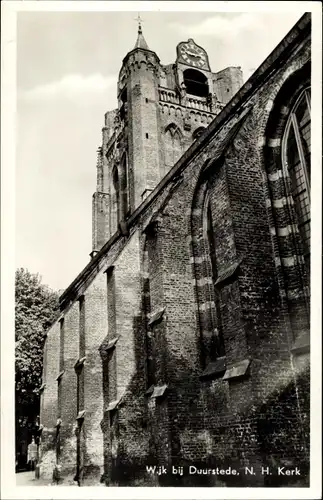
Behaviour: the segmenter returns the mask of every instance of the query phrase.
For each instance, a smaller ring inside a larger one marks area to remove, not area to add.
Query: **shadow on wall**
[[[153,398],[146,385],[145,332],[144,321],[138,315],[133,322],[133,335],[135,348],[136,370],[127,389],[113,422],[105,427],[105,471],[102,480],[108,486],[224,486],[229,487],[268,486],[272,487],[293,486],[308,486],[309,480],[309,367],[305,369],[295,377],[291,372],[286,387],[278,387],[256,406],[246,399],[244,408],[238,413],[231,413],[228,382],[221,379],[201,382],[198,374],[194,373],[182,357],[177,358],[167,351],[167,363],[176,368],[181,377],[171,383],[163,398]],[[301,475],[278,475],[278,466],[301,469]],[[226,470],[235,469],[239,474],[218,475],[213,472],[218,467]],[[241,385],[240,390],[244,391],[248,379],[230,383]],[[273,473],[261,475],[261,467],[269,467]],[[244,473],[246,467],[255,469],[255,475]],[[112,427],[114,439],[111,444]]]

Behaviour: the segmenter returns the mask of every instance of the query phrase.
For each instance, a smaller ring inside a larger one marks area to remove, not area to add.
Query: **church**
[[[60,316],[48,331],[45,339],[40,421],[41,425],[40,477],[59,484],[86,486],[309,486],[310,228],[311,15],[306,13],[245,83],[239,66],[212,72],[206,51],[190,38],[177,44],[175,63],[164,65],[145,39],[140,22],[135,46],[123,59],[117,83],[118,108],[105,113],[101,146],[97,150],[97,187],[92,199],[92,259],[60,297]]]

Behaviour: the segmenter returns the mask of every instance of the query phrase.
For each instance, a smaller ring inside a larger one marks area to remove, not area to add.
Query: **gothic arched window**
[[[196,281],[197,317],[197,321],[201,336],[201,362],[205,370],[208,365],[225,356],[225,348],[223,336],[222,320],[221,299],[219,291],[216,286],[216,282],[218,278],[218,264],[217,251],[219,247],[219,241],[216,235],[215,222],[214,218],[215,214],[211,201],[211,193],[212,187],[210,183],[207,179],[203,179],[197,189],[194,199],[192,210],[192,234],[193,270]]]
[[[112,208],[113,225],[115,230],[117,229],[118,224],[120,221],[120,191],[119,176],[117,167],[115,166],[112,173],[112,196],[111,200]]]
[[[283,164],[288,171],[289,176],[291,183],[291,190],[297,215],[299,230],[303,244],[305,261],[309,262],[310,248],[310,151],[310,127],[311,123],[310,110],[310,89],[306,89],[298,99],[291,112],[286,127],[283,140]]]
[[[211,264],[213,287],[214,287],[218,277],[218,269],[216,255],[216,246],[211,207],[209,197],[207,196],[206,212],[204,216],[206,219],[206,229],[207,251]],[[215,312],[216,320],[212,327],[213,337],[212,335],[211,358],[216,359],[217,357],[225,355],[223,335],[221,321],[221,313],[219,296],[216,290],[214,294]]]
[[[155,235],[149,228],[146,232],[146,239],[144,247],[142,264],[143,268],[142,281],[142,310],[144,319],[145,331],[146,376],[147,388],[148,389],[155,384],[155,373],[156,369],[155,362],[155,340],[149,328],[148,324],[151,311],[151,293],[150,289],[151,273],[151,254],[154,243]]]
[[[125,219],[128,213],[129,207],[129,190],[128,171],[128,167],[127,154],[124,154],[124,155],[121,162],[120,179],[120,186],[121,196],[120,200],[121,206],[120,210],[121,214],[121,219]]]

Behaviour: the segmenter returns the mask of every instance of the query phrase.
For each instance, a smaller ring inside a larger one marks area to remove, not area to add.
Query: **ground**
[[[36,479],[35,476],[35,472],[33,471],[28,471],[26,472],[22,472],[16,473],[16,485],[19,486],[45,486],[50,485],[48,482],[41,479]]]

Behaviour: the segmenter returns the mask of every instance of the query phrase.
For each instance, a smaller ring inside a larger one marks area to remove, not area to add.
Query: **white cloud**
[[[229,66],[241,66],[245,82],[277,45],[299,19],[301,13],[296,10],[289,12],[283,12],[278,17],[276,12],[245,12],[232,14],[224,13],[211,14],[209,17],[190,25],[174,22],[169,25],[187,39],[188,34],[204,47],[208,53],[211,67],[214,72]],[[204,41],[198,42],[204,36]]]
[[[62,98],[66,97],[71,98],[75,96],[79,97],[80,94],[97,92],[104,92],[112,85],[116,85],[117,79],[117,75],[110,75],[106,77],[99,73],[85,76],[80,74],[69,74],[57,81],[55,81],[26,90],[22,90],[18,93],[18,97],[27,100],[35,100],[53,98],[59,97]]]
[[[199,23],[188,27],[187,24],[175,23],[171,23],[170,26],[183,34],[187,34],[188,32],[193,36],[197,35],[200,36],[211,36],[223,39],[234,38],[240,36],[242,32],[257,27],[259,30],[259,23],[263,23],[260,14],[248,12],[250,13],[240,13],[232,17],[223,16],[219,14],[206,19]]]

